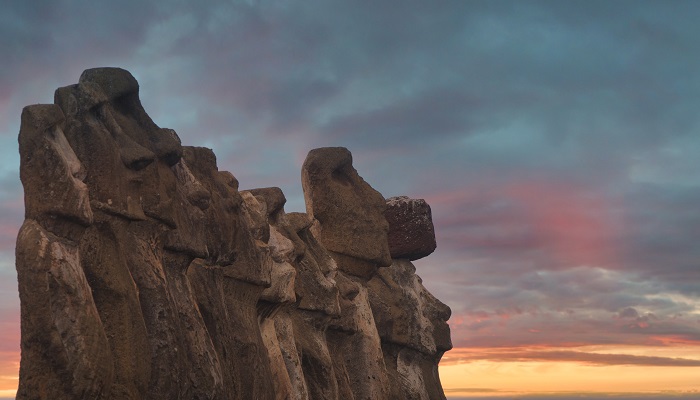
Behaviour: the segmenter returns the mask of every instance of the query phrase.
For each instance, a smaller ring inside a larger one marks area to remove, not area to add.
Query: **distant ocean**
[[[466,397],[462,396],[458,397],[451,396],[446,398],[449,400],[567,400],[571,399],[594,400],[700,400],[700,393],[691,393],[689,394],[649,395],[643,394],[607,395],[571,394],[561,395],[563,394],[551,395],[525,395],[489,397],[482,397],[484,396],[474,397],[470,396]],[[14,398],[2,397],[0,400],[14,400]]]
[[[490,397],[447,397],[448,400],[568,400],[572,399],[591,400],[700,400],[700,394],[688,394],[686,395],[632,395],[628,396],[604,395],[603,396],[599,395],[592,396],[584,395],[560,395],[532,396],[526,395]]]
[[[567,400],[571,399],[592,400],[700,400],[700,392],[696,393],[679,393],[657,394],[579,394],[575,393],[567,394],[520,395],[480,396],[448,396],[447,400]]]

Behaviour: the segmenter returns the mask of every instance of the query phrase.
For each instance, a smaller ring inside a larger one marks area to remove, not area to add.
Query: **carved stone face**
[[[229,172],[218,171],[214,153],[209,149],[201,147],[194,147],[184,146],[182,161],[173,167],[178,177],[179,184],[189,202],[196,205],[199,212],[203,213],[202,229],[192,232],[203,240],[206,247],[206,259],[208,264],[223,266],[232,265],[238,257],[237,253],[239,233],[241,224],[240,207],[242,200],[238,190],[238,182]]]
[[[270,286],[272,258],[268,248],[269,230],[265,217],[265,204],[249,193],[245,194],[247,200],[244,204],[243,193],[238,191],[238,181],[231,173],[218,170],[214,153],[208,148],[184,146],[183,151],[183,159],[191,176],[187,177],[186,171],[177,172],[179,168],[177,164],[173,167],[176,171],[181,188],[190,187],[184,191],[186,199],[198,208],[197,213],[203,213],[202,228],[192,233],[204,242],[206,253],[203,257],[207,265],[221,267],[225,276],[233,278],[256,285],[266,287]]]
[[[295,288],[298,304],[298,309],[310,311],[318,311],[328,316],[340,316],[340,308],[338,296],[338,290],[335,280],[337,272],[337,266],[332,258],[311,233],[309,229],[310,223],[307,214],[297,213],[288,213],[289,228],[299,239],[305,247],[305,251],[294,263],[297,273]]]
[[[54,105],[36,105],[26,107],[22,114],[22,124],[19,137],[21,160],[21,177],[25,190],[25,209],[27,218],[36,218],[42,215],[64,218],[77,221],[84,226],[92,223],[93,215],[90,206],[88,188],[83,182],[87,172],[66,140],[62,127],[65,118],[59,107]]]
[[[182,148],[180,140],[173,130],[159,127],[154,123],[142,107],[139,97],[139,87],[138,83],[131,73],[123,69],[106,67],[85,70],[79,79],[80,84],[90,84],[98,87],[107,98],[111,106],[112,117],[116,123],[131,140],[140,146],[147,149],[168,166],[174,166],[182,156]]]
[[[263,291],[261,295],[261,299],[269,302],[277,303],[294,302],[296,299],[294,288],[295,284],[296,271],[290,263],[293,259],[294,251],[294,245],[292,241],[282,235],[276,227],[270,225],[270,239],[268,243],[271,250],[272,259],[271,286]]]
[[[240,192],[243,202],[240,208],[234,215],[237,221],[237,228],[233,241],[235,247],[231,264],[224,266],[226,276],[266,288],[271,286],[271,276],[272,262],[271,253],[267,242],[269,238],[269,226],[266,221],[266,212],[265,203],[260,201],[254,196],[248,192]]]
[[[85,83],[57,89],[55,97],[56,102],[64,112],[67,118],[65,133],[67,139],[77,156],[85,166],[87,173],[85,182],[90,189],[90,198],[97,206],[108,212],[130,219],[144,219],[140,196],[143,179],[141,171],[155,160],[154,154],[149,150],[139,145],[125,135],[119,126],[114,123],[110,106],[105,95],[99,87],[89,83]]]
[[[366,300],[367,296],[366,291],[361,285],[342,273],[338,273],[335,278],[339,293],[340,316],[331,321],[329,328],[350,333],[354,333],[361,332],[363,328],[366,328],[363,323],[362,318],[364,316],[360,307],[367,304]],[[359,301],[358,296],[361,292],[364,296],[364,302]]]
[[[388,224],[384,216],[386,205],[384,197],[362,179],[352,165],[352,156],[346,148],[321,148],[310,151],[302,168],[302,181],[308,214],[319,222],[317,233],[320,241],[334,256],[341,270],[352,275],[369,278],[377,268],[390,265],[391,261],[387,240]]]
[[[447,322],[451,315],[451,309],[445,304],[435,297],[423,286],[422,280],[417,274],[414,281],[417,293],[419,293],[423,306],[421,310],[422,314],[430,323],[432,332],[432,336],[437,352],[444,352],[453,348],[450,334],[450,328]]]
[[[380,269],[375,277],[367,283],[375,321],[381,338],[386,341],[409,347],[426,354],[435,354],[452,348],[449,327],[446,321],[450,318],[450,308],[438,300],[422,285],[422,281],[419,276],[415,274],[415,267],[407,260],[394,260],[394,264],[387,268]]]
[[[161,161],[157,161],[153,167],[149,167],[147,172],[151,172],[144,178],[150,182],[143,194],[148,201],[144,206],[146,214],[150,217],[162,222],[167,230],[162,236],[164,249],[169,252],[189,256],[182,259],[182,268],[186,268],[193,258],[206,258],[208,254],[207,245],[203,233],[210,229],[208,225],[205,212],[211,203],[211,196],[190,170],[185,160],[181,159],[173,167],[169,167]]]

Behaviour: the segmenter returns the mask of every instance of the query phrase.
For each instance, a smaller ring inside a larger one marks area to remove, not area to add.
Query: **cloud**
[[[60,0],[42,6],[23,1],[8,1],[0,18],[4,63],[0,75],[0,210],[0,273],[14,281],[12,252],[23,213],[16,140],[21,110],[27,104],[51,101],[54,88],[75,83],[84,68],[107,65],[125,66],[139,79],[144,106],[157,124],[176,129],[184,144],[212,146],[218,157],[219,167],[236,175],[244,188],[280,185],[289,199],[287,210],[304,210],[298,171],[308,150],[319,146],[349,146],[360,174],[383,194],[425,198],[431,205],[438,238],[438,251],[416,263],[427,287],[453,308],[452,327],[455,344],[480,348],[547,345],[566,349],[585,344],[627,344],[673,346],[698,343],[700,303],[697,236],[700,231],[700,164],[696,161],[700,145],[697,89],[700,85],[700,56],[696,51],[698,6],[688,1],[669,6],[652,2],[447,2],[395,1],[342,3],[306,2],[205,1],[196,3],[127,1],[100,5]],[[562,358],[578,356],[564,352]]]
[[[441,294],[441,298],[452,308],[451,327],[454,345],[473,348],[542,345],[565,347],[593,344],[659,346],[675,343],[700,344],[700,326],[698,322],[698,302],[696,298],[668,292],[665,285],[639,278],[633,274],[586,267],[549,271],[509,272],[510,279],[504,280],[501,274],[488,270],[489,263],[481,271],[460,270],[455,266],[449,283],[431,284],[441,275],[418,262],[417,270],[431,290]]]
[[[680,367],[700,367],[700,359],[662,357],[622,354],[607,354],[578,351],[550,350],[533,350],[507,349],[455,349],[446,357],[444,365],[458,363],[480,361],[507,362],[550,362],[573,362],[591,365],[626,365]]]
[[[337,116],[319,127],[322,134],[336,140],[346,140],[350,138],[355,146],[369,147],[380,146],[408,147],[425,145],[443,141],[453,136],[473,132],[477,123],[474,114],[482,110],[482,95],[453,87],[436,87],[425,91],[411,94],[395,100],[391,104]]]
[[[623,310],[619,312],[618,317],[621,318],[630,318],[635,319],[639,318],[639,313],[635,309],[631,307],[628,307]]]

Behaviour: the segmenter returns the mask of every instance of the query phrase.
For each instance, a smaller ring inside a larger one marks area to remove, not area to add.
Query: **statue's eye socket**
[[[339,167],[334,170],[331,175],[332,179],[345,186],[351,186],[352,182],[347,172],[345,167]]]
[[[153,159],[149,157],[137,157],[139,158],[129,159],[125,159],[124,161],[126,165],[128,168],[133,170],[138,171],[144,168],[149,165],[153,162]]]

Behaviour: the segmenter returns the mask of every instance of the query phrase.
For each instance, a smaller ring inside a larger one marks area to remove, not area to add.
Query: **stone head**
[[[267,288],[271,287],[271,277],[273,262],[270,249],[268,244],[270,232],[266,217],[266,206],[264,202],[247,191],[241,191],[240,195],[242,200],[238,215],[239,228],[234,238],[235,247],[235,258],[233,264],[226,267],[226,275],[239,280]]]
[[[198,209],[192,211],[202,215],[198,223],[201,228],[191,234],[202,241],[207,252],[203,258],[206,265],[222,268],[225,276],[263,287],[270,287],[271,260],[267,242],[269,238],[269,228],[265,222],[266,205],[252,194],[239,192],[239,185],[237,180],[230,172],[218,170],[216,157],[211,149],[200,147],[184,146],[182,160],[174,166],[183,196]]]
[[[340,308],[338,296],[338,290],[335,279],[337,272],[337,266],[334,260],[316,239],[310,230],[312,223],[311,219],[305,213],[289,213],[287,217],[289,224],[289,231],[294,233],[304,245],[304,253],[296,259],[293,264],[297,272],[295,287],[298,309],[303,310],[320,312],[328,316],[336,317],[340,315]]]
[[[335,280],[338,290],[338,294],[340,310],[340,315],[332,319],[329,325],[329,329],[331,329],[353,334],[360,332],[365,328],[361,305],[366,304],[367,298],[367,291],[362,284],[356,281],[348,275],[341,273],[336,275]]]
[[[387,239],[388,225],[384,216],[386,205],[383,196],[363,180],[352,165],[352,155],[347,149],[340,147],[322,148],[311,150],[307,156],[302,168],[302,181],[307,211],[310,217],[317,220],[318,224],[315,231],[324,247],[331,252],[342,272],[368,279],[379,267],[389,266],[391,262]]]
[[[287,238],[274,226],[270,226],[270,235],[269,246],[271,253],[272,260],[271,275],[271,286],[263,291],[261,295],[261,299],[273,303],[292,303],[296,300],[295,289],[296,271],[291,263],[293,259],[294,251],[294,246],[292,241]]]
[[[286,198],[280,188],[273,187],[248,190],[248,192],[265,206],[265,222],[268,228],[268,244],[272,259],[271,286],[262,292],[260,299],[272,303],[293,303],[296,299],[295,290],[296,270],[292,264],[297,257],[298,252],[295,248],[295,244],[288,236],[288,224],[284,208]]]
[[[92,223],[94,217],[90,206],[88,189],[83,181],[87,172],[66,139],[63,130],[65,119],[62,110],[57,105],[34,105],[23,108],[19,138],[19,149],[21,158],[20,175],[25,191],[25,219],[44,219],[40,217],[58,218],[72,220],[86,226]]]
[[[65,114],[66,120],[64,132],[68,141],[87,171],[85,182],[90,190],[90,199],[96,207],[115,215],[134,220],[145,219],[140,197],[144,183],[144,169],[153,163],[156,158],[153,152],[132,140],[114,120],[111,105],[100,87],[90,82],[85,82],[57,89],[55,96],[55,102]]]
[[[157,158],[170,166],[176,165],[182,154],[182,146],[179,138],[173,130],[160,128],[155,124],[145,111],[140,101],[138,83],[130,72],[120,68],[97,68],[85,70],[82,74],[79,81],[82,85],[88,83],[100,88],[107,98],[112,107],[113,117],[116,122],[131,139],[142,147],[149,149]]]
[[[450,318],[450,308],[435,298],[423,285],[419,276],[415,274],[415,267],[409,260],[394,260],[393,264],[387,268],[380,269],[377,273],[368,283],[369,294],[376,325],[380,336],[382,340],[411,348],[420,352],[431,355],[449,350],[451,346],[449,326],[446,321]]]
[[[196,214],[202,214],[200,224],[201,228],[192,234],[201,238],[206,248],[206,256],[202,257],[211,265],[227,266],[234,264],[237,258],[241,241],[253,243],[250,233],[241,233],[241,209],[242,199],[238,189],[238,182],[232,174],[226,171],[219,171],[217,166],[216,157],[211,149],[201,147],[183,146],[183,156],[181,161],[173,167],[184,195],[190,203],[197,206]]]

